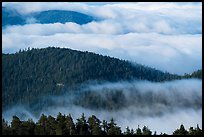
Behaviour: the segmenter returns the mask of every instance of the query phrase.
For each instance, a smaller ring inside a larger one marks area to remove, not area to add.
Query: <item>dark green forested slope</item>
[[[36,99],[40,96],[45,95],[56,95],[61,94],[68,89],[72,89],[78,87],[82,83],[90,81],[111,81],[111,82],[123,80],[129,80],[136,79],[153,81],[158,82],[182,78],[184,76],[173,75],[168,73],[164,73],[160,71],[144,66],[138,64],[134,65],[127,61],[117,59],[88,52],[82,52],[74,50],[68,49],[58,48],[48,47],[50,48],[39,49],[35,49],[24,51],[20,51],[14,54],[2,54],[2,74],[3,108],[18,103],[16,102],[24,103],[28,103]],[[191,75],[188,77],[192,77]]]

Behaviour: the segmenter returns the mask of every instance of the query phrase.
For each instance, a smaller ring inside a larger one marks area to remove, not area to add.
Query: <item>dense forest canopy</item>
[[[76,119],[75,123],[71,115],[63,115],[59,112],[56,118],[52,117],[51,115],[47,116],[43,114],[41,116],[37,122],[36,123],[31,119],[26,120],[28,121],[22,121],[16,116],[14,116],[10,125],[3,119],[2,120],[2,134],[5,135],[168,135],[165,133],[157,133],[156,131],[152,131],[146,126],[140,128],[138,124],[138,129],[130,129],[128,126],[124,132],[122,132],[121,127],[117,125],[117,124],[113,118],[109,121],[103,120],[98,119],[95,115],[93,115],[87,118],[86,117],[83,112],[80,118]],[[198,124],[196,128],[191,127],[187,131],[182,123],[179,128],[174,131],[172,131],[172,135],[202,135],[202,130],[199,126]]]
[[[156,82],[161,82],[185,78],[202,78],[202,70],[199,70],[191,74],[187,74],[183,76],[178,75],[160,71],[149,67],[138,64],[134,64],[130,62],[123,60],[118,59],[89,52],[83,52],[69,49],[61,48],[47,47],[49,48],[40,49],[28,48],[28,50],[21,50],[14,54],[2,54],[2,76],[3,105],[3,109],[18,103],[26,103],[28,104],[36,100],[40,97],[44,95],[61,95],[70,89],[76,89],[82,84],[90,81],[105,82],[103,81],[115,82],[123,80],[123,81],[140,80],[146,80]]]

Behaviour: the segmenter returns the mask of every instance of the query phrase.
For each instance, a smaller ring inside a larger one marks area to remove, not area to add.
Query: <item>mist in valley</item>
[[[112,83],[108,82],[102,83],[91,82],[88,84],[83,84],[78,90],[68,91],[63,96],[45,96],[39,99],[39,102],[35,102],[32,106],[19,104],[3,112],[3,117],[10,123],[13,115],[17,115],[22,120],[26,120],[31,117],[36,122],[42,114],[50,115],[56,117],[59,112],[66,115],[71,114],[74,120],[80,117],[84,113],[87,118],[92,115],[96,115],[101,120],[105,120],[110,121],[111,118],[115,118],[116,122],[122,129],[124,131],[127,126],[131,128],[135,129],[139,126],[142,127],[145,125],[149,127],[154,133],[154,131],[170,134],[183,123],[187,129],[191,126],[195,127],[198,123],[202,129],[202,80],[192,79],[186,80],[178,80],[167,82],[157,83],[146,81],[124,81]]]

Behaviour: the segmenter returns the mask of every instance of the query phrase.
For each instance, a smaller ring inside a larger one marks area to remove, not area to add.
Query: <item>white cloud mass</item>
[[[19,50],[28,47],[36,47],[41,48],[50,46],[65,47],[84,51],[86,50],[105,55],[113,56],[119,58],[143,64],[160,70],[178,74],[190,73],[202,67],[201,59],[202,55],[202,3],[141,3],[132,2],[128,3],[103,3],[99,4],[95,3],[72,3],[68,2],[64,3],[47,3],[43,2],[37,3],[26,2],[22,3],[14,2],[4,2],[1,6],[17,10],[20,14],[25,15],[30,13],[48,10],[69,10],[81,12],[101,19],[100,21],[94,21],[87,24],[81,25],[74,23],[68,22],[64,24],[59,23],[49,24],[37,24],[33,18],[27,20],[28,24],[20,26],[19,25],[6,27],[6,28],[2,30],[3,48],[3,53],[13,53]]]
[[[14,53],[18,51],[29,47],[38,48],[44,48],[50,46],[68,48],[84,51],[89,51],[131,61],[155,68],[160,70],[178,74],[191,73],[196,70],[202,68],[202,3],[180,3],[166,2],[162,3],[148,2],[134,2],[102,3],[86,2],[82,3],[60,2],[53,3],[37,2],[33,3],[29,2],[3,2],[1,6],[17,10],[23,16],[35,12],[50,10],[68,10],[80,12],[100,19],[100,21],[94,21],[81,25],[70,22],[64,23],[42,24],[36,23],[35,18],[28,18],[25,25],[15,25],[5,27],[2,31],[2,45],[3,53]],[[201,102],[202,94],[202,80],[181,80],[181,81],[162,83],[157,84],[143,81],[138,86],[135,82],[129,83],[110,83],[99,86],[94,85],[88,87],[99,90],[104,87],[109,88],[119,88],[124,89],[125,93],[130,93],[126,90],[131,86],[139,88],[140,93],[149,91],[158,98],[161,94],[169,102],[174,111],[170,112],[164,106],[164,115],[152,117],[138,114],[138,108],[131,106],[116,112],[99,111],[72,105],[68,106],[51,106],[41,113],[50,114],[56,116],[59,111],[65,114],[71,113],[74,119],[80,117],[83,112],[88,116],[94,114],[101,119],[109,120],[112,116],[123,130],[128,126],[135,129],[138,125],[142,126],[146,125],[154,131],[165,132],[170,134],[183,123],[188,128],[197,124],[202,125],[202,108],[196,109],[192,106],[188,108],[172,107],[180,103],[186,102],[192,104],[192,102]],[[34,116],[25,106],[15,106],[2,114],[10,121],[12,115],[16,114],[25,118],[32,118],[36,121],[39,117]],[[148,106],[140,111],[144,113],[148,113],[154,110]],[[68,100],[61,97],[59,97],[60,100]],[[179,91],[177,93],[171,92],[173,90]]]

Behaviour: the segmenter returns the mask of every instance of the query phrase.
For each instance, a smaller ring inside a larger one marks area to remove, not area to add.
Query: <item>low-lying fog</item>
[[[106,119],[108,122],[113,117],[118,125],[124,130],[128,126],[135,129],[140,125],[141,129],[145,125],[149,127],[152,132],[172,134],[175,129],[179,128],[180,124],[184,124],[187,129],[191,126],[196,127],[197,123],[202,129],[202,80],[192,79],[187,80],[178,80],[161,83],[154,83],[147,81],[118,82],[114,83],[107,82],[102,84],[88,84],[84,85],[77,91],[68,91],[64,96],[47,96],[40,99],[42,103],[37,102],[31,108],[25,105],[14,106],[3,113],[3,117],[10,122],[13,115],[17,115],[22,120],[26,120],[31,117],[36,123],[42,113],[56,117],[59,112],[66,115],[70,113],[75,120],[85,113],[86,118],[94,114],[101,120]],[[43,106],[39,106],[39,104],[46,104]]]

